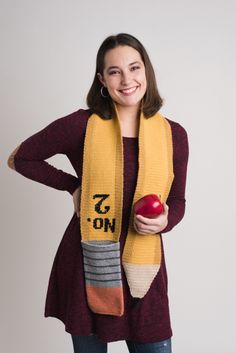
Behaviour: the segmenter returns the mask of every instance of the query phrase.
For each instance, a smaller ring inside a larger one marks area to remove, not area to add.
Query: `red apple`
[[[137,201],[134,204],[134,212],[148,218],[154,218],[156,217],[163,212],[164,212],[164,206],[161,202],[160,198],[155,194],[148,194],[141,198]]]

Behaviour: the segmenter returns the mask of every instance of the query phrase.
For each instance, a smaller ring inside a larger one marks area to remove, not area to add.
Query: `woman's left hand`
[[[169,207],[165,202],[164,204],[164,212],[156,217],[157,218],[147,218],[140,215],[136,215],[134,212],[134,218],[133,222],[134,228],[138,234],[155,234],[159,233],[167,226],[168,222],[168,213]]]

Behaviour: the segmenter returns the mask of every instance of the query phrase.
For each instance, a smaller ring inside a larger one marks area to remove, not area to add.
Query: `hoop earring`
[[[109,97],[109,93],[106,97],[106,94],[105,96],[103,90],[105,87],[106,86],[102,86],[100,91],[103,98],[108,98]]]

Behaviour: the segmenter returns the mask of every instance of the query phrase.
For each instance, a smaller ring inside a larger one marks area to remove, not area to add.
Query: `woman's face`
[[[112,99],[119,105],[130,107],[133,106],[137,108],[146,91],[147,84],[144,64],[138,51],[129,46],[119,46],[108,51],[105,55],[103,76],[98,72],[98,76],[101,82],[107,89]]]

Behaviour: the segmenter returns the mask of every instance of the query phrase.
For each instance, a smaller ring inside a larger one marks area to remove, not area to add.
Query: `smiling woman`
[[[146,50],[140,41],[132,35],[124,33],[120,34],[106,38],[100,47],[97,54],[95,74],[92,85],[87,96],[87,104],[95,112],[99,113],[103,118],[108,119],[114,115],[114,108],[113,99],[118,104],[117,108],[123,117],[122,107],[125,103],[126,108],[132,106],[139,107],[142,98],[142,109],[146,118],[150,117],[158,111],[161,107],[163,102],[158,90],[154,70]],[[106,99],[100,93],[102,87],[108,88]],[[132,113],[132,109],[128,111]]]
[[[182,126],[158,113],[163,101],[157,90],[155,75],[148,55],[142,44],[134,37],[128,34],[122,33],[105,39],[98,50],[95,76],[87,97],[88,109],[79,109],[68,115],[57,119],[40,131],[32,135],[16,147],[8,158],[8,166],[12,169],[26,177],[59,190],[65,190],[71,193],[75,211],[65,231],[54,260],[49,280],[45,306],[45,317],[56,317],[65,324],[65,330],[71,334],[75,353],[94,352],[107,352],[107,343],[120,340],[125,340],[130,353],[136,351],[162,353],[170,353],[172,331],[169,312],[168,285],[162,234],[168,232],[180,222],[185,213],[185,191],[188,155],[188,140],[186,131]],[[149,194],[159,195],[165,211],[153,218],[134,216],[134,204],[141,198]],[[68,157],[76,172],[76,177],[52,166],[45,160],[59,153],[63,153]]]
[[[108,51],[104,57],[105,66],[102,74],[98,72],[98,76],[101,82],[107,89],[111,98],[117,103],[117,108],[121,119],[125,119],[124,113],[127,118],[127,107],[132,107],[132,111],[136,111],[139,106],[141,100],[146,92],[147,84],[144,64],[138,51],[129,46],[119,46]]]

